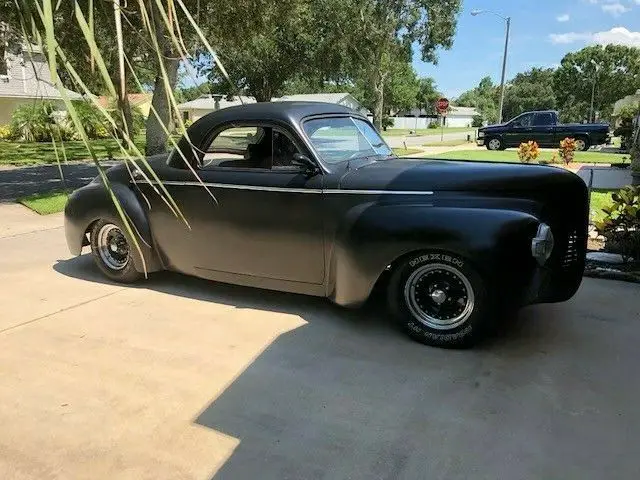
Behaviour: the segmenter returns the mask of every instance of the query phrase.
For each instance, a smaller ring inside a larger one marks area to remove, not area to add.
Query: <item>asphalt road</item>
[[[473,351],[450,351],[426,347],[410,341],[390,323],[380,307],[348,312],[320,299],[222,285],[172,274],[155,275],[140,286],[125,287],[104,281],[88,257],[69,258],[59,215],[41,218],[17,205],[0,205],[0,373],[0,479],[60,478],[123,479],[467,479],[634,479],[639,477],[640,384],[637,380],[640,337],[640,291],[638,285],[586,278],[577,296],[568,303],[528,307],[505,324],[502,333]]]

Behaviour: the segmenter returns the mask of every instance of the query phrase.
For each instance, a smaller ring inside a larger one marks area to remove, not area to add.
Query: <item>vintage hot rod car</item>
[[[222,282],[327,297],[341,306],[355,307],[364,303],[372,292],[385,291],[389,309],[413,338],[427,344],[442,346],[468,346],[474,342],[494,317],[497,307],[564,301],[573,296],[582,281],[588,216],[586,185],[579,177],[563,169],[547,166],[397,158],[365,116],[344,107],[320,103],[285,102],[254,104],[214,111],[194,123],[170,155],[149,158],[150,165],[182,211],[189,225],[175,215],[155,190],[154,181],[149,182],[122,164],[105,173],[138,238],[141,252],[135,248],[100,177],[72,194],[65,209],[66,238],[71,252],[77,255],[89,244],[98,266],[110,279],[127,283],[141,279],[143,271],[170,270]]]

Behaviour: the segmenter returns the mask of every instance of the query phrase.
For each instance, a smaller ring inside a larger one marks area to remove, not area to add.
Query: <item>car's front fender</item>
[[[509,283],[511,287],[525,286],[535,270],[535,262],[531,254],[531,240],[535,235],[539,222],[535,216],[521,211],[500,209],[445,207],[407,204],[391,205],[366,204],[357,206],[349,212],[337,231],[329,266],[328,294],[336,303],[346,306],[358,306],[366,300],[384,270],[409,254],[427,250],[451,252],[469,260],[484,278],[492,282]]]
[[[122,223],[120,216],[108,191],[101,181],[95,181],[71,193],[65,208],[65,232],[68,248],[73,255],[81,255],[82,247],[88,244],[88,230],[95,221],[102,219],[106,219]],[[146,266],[147,272],[162,269],[162,266],[152,247],[152,238],[150,226],[145,212],[139,200],[134,193],[128,186],[121,183],[112,181],[110,185],[113,192],[132,224],[137,235],[136,239],[144,258],[144,263],[140,258],[136,248],[132,249],[135,268],[139,271],[144,271]]]

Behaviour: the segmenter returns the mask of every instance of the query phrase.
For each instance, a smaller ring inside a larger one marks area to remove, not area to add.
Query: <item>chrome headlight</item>
[[[482,131],[481,131],[479,132],[478,133],[477,138],[483,138],[485,135],[486,134]]]
[[[543,223],[539,225],[536,236],[532,239],[531,248],[532,256],[535,258],[539,265],[544,265],[551,255],[554,247],[554,238],[550,227],[546,224]]]

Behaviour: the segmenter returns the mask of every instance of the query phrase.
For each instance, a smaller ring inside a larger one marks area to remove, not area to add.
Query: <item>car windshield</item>
[[[318,153],[326,163],[333,164],[347,160],[372,156],[392,156],[393,152],[387,145],[374,128],[366,121],[351,117],[333,117],[308,120],[303,125],[305,132]]]

